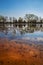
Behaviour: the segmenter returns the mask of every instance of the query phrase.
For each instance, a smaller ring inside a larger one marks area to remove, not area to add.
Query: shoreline
[[[43,45],[38,45],[33,43],[32,44],[27,44],[27,43],[25,44],[25,42],[23,42],[22,39],[21,42],[18,42],[14,40],[9,40],[4,38],[4,39],[0,39],[0,63],[1,65],[19,65],[22,64],[22,65],[31,65],[34,64],[34,65],[43,65],[43,62],[42,61],[43,61]],[[29,42],[28,42],[29,43]],[[16,63],[16,64],[15,64]]]

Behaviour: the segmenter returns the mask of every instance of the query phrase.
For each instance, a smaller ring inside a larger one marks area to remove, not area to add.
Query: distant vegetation
[[[33,14],[26,14],[24,18],[24,19],[20,17],[19,17],[18,21],[15,17],[9,17],[9,18],[6,16],[7,17],[3,16],[0,15],[0,23],[32,23],[30,24],[35,23],[43,23],[43,18],[37,16]]]

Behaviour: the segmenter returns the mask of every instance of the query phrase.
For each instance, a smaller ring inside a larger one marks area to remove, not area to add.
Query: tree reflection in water
[[[19,36],[20,34],[21,36],[27,33],[34,33],[36,31],[43,31],[43,27],[40,27],[36,25],[37,26],[31,26],[27,24],[24,26],[22,24],[22,26],[11,24],[0,24],[0,32],[5,33],[3,34],[8,36],[12,37],[10,36],[17,38],[19,38]],[[18,36],[18,37],[14,37],[17,36]]]

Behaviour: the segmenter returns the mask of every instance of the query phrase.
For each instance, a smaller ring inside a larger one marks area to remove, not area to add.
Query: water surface
[[[2,24],[4,25],[0,24],[0,38],[8,38],[10,40],[21,40],[34,42],[38,42],[43,43],[43,27],[35,26],[36,27],[32,26],[32,27],[27,25],[25,26],[20,26],[22,27],[18,26],[14,26],[14,24]]]

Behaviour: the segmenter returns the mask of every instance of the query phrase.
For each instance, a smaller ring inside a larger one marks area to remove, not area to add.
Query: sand
[[[33,42],[30,46],[30,44],[25,44],[23,41],[22,43],[14,41],[15,40],[10,40],[3,38],[4,39],[0,39],[0,65],[43,65],[43,45],[41,44],[37,44],[36,46]],[[28,41],[28,43],[29,43],[29,42]]]

